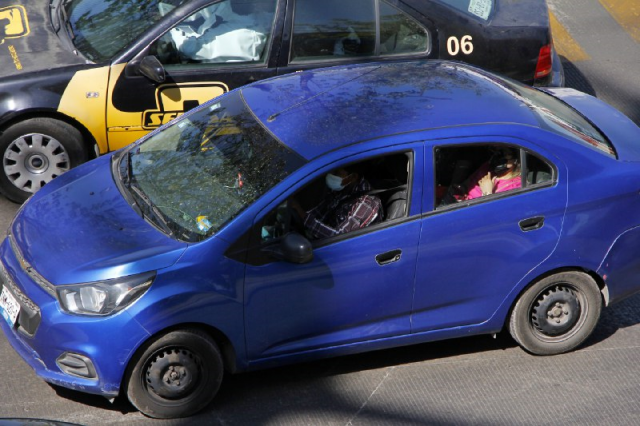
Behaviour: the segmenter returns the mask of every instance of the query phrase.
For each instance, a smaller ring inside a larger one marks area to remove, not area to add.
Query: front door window
[[[265,63],[274,20],[277,0],[252,0],[238,1],[224,0],[200,10],[182,21],[163,36],[152,46],[151,53],[156,55],[165,66],[186,66],[196,64],[216,64],[221,65],[255,63]]]

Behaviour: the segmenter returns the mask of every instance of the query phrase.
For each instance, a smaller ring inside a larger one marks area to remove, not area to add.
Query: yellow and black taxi
[[[64,171],[100,154],[119,149],[209,99],[250,82],[285,73],[345,63],[416,58],[441,58],[462,60],[533,85],[562,86],[564,77],[561,64],[553,47],[546,0],[282,0],[125,0],[4,0],[0,8],[0,192],[10,200],[22,201]]]

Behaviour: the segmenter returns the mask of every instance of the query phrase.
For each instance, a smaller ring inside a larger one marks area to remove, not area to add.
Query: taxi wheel
[[[572,350],[585,341],[592,333],[599,319],[603,304],[601,294],[596,282],[587,274],[575,271],[559,273],[542,279],[526,290],[515,304],[510,319],[509,328],[512,336],[520,346],[529,352],[538,355],[554,355]]]
[[[146,416],[165,419],[187,417],[199,411],[211,402],[220,387],[223,375],[223,361],[218,347],[205,333],[195,330],[172,331],[153,341],[133,362],[127,381],[127,393],[129,401]]]
[[[14,202],[22,202],[54,178],[87,160],[87,154],[83,144],[83,139],[80,131],[68,123],[48,118],[33,118],[13,125],[0,134],[0,154],[2,158],[2,173],[0,173],[0,189],[5,196]]]

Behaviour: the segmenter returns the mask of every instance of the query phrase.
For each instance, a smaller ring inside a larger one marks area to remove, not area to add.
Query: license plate
[[[20,310],[20,306],[18,302],[12,294],[8,291],[6,286],[4,286],[0,295],[0,312],[5,319],[9,324],[12,328],[14,326]]]

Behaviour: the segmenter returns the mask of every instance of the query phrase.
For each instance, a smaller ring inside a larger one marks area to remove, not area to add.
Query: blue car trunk
[[[623,161],[640,161],[640,128],[625,115],[609,105],[590,95],[568,88],[544,89],[552,94],[578,111],[596,126],[611,142],[615,146],[617,153],[619,159]]]

